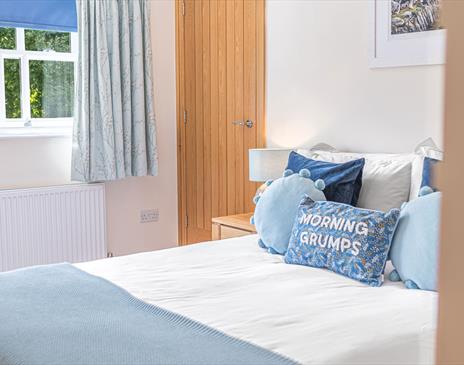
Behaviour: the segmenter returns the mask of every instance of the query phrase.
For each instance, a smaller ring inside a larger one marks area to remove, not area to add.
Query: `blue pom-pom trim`
[[[316,180],[314,184],[316,188],[317,189],[321,191],[325,189],[325,182],[321,179],[317,179],[319,180]]]
[[[254,195],[253,202],[255,204],[255,206],[258,202],[260,198],[260,195],[256,195],[255,197]]]
[[[434,192],[432,188],[428,186],[424,186],[420,189],[419,194],[420,197],[433,193]]]
[[[272,184],[273,180],[267,180],[265,183],[266,186],[270,186]]]
[[[255,223],[254,219],[254,215],[250,217],[250,224],[254,225]]]
[[[299,171],[299,175],[302,177],[306,178],[310,178],[311,176],[311,174],[309,170],[307,169],[302,169]]]
[[[393,270],[389,275],[389,279],[392,281],[396,282],[401,281],[401,278],[397,270]]]
[[[411,280],[406,280],[404,283],[406,287],[406,288],[411,289],[419,289],[418,285],[413,281]]]
[[[259,238],[258,243],[259,247],[263,248],[263,249],[267,248],[261,238],[260,240]]]
[[[271,247],[269,247],[268,250],[269,253],[272,254],[278,254],[278,252],[274,249]]]
[[[283,174],[283,177],[287,177],[293,174],[294,172],[290,169],[286,169]]]

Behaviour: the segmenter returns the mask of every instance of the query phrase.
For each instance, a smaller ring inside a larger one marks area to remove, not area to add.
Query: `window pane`
[[[70,33],[56,32],[45,31],[37,30],[31,30],[25,29],[25,49],[32,51],[43,51],[50,50],[58,52],[71,52]]]
[[[6,118],[21,118],[21,98],[20,63],[20,59],[4,59],[4,68],[5,90]]]
[[[3,49],[15,49],[16,47],[16,33],[15,28],[0,28],[0,48]]]
[[[46,118],[69,117],[73,117],[74,101],[74,66],[73,62],[51,61],[35,61],[29,61],[30,89],[30,94],[31,114],[32,118]]]

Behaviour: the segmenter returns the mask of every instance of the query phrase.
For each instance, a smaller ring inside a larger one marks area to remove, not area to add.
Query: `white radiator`
[[[0,271],[5,271],[27,266],[63,262],[78,262],[97,259],[106,257],[106,223],[105,192],[103,184],[73,185],[0,191]]]

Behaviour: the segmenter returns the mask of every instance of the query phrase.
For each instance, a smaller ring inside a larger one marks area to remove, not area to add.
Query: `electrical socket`
[[[140,223],[144,223],[155,222],[159,221],[159,210],[157,209],[148,209],[146,210],[141,210],[140,213]]]

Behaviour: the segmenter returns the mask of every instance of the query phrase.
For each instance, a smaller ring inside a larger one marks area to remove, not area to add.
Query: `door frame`
[[[185,92],[184,85],[185,79],[184,68],[185,64],[184,47],[184,24],[185,4],[184,0],[175,0],[175,27],[176,91],[176,124],[177,146],[177,165],[178,231],[178,246],[187,245],[187,205],[186,207],[187,196],[185,176],[186,176],[185,163],[186,157],[184,148],[186,139],[185,118]],[[263,9],[262,15],[257,21],[257,45],[257,84],[261,86],[257,96],[259,108],[256,109],[257,118],[263,121],[257,125],[258,131],[258,147],[264,147],[266,142],[265,137],[265,126],[266,122],[265,113],[265,77],[266,73],[265,50],[265,0],[255,0],[262,2]]]
[[[184,82],[185,78],[184,71],[184,23],[183,19],[185,6],[184,0],[175,0],[175,44],[176,74],[176,124],[177,146],[177,176],[178,220],[178,245],[185,245],[187,241],[186,200],[185,167],[185,149],[182,147],[185,146],[185,130],[184,125],[185,95]]]

